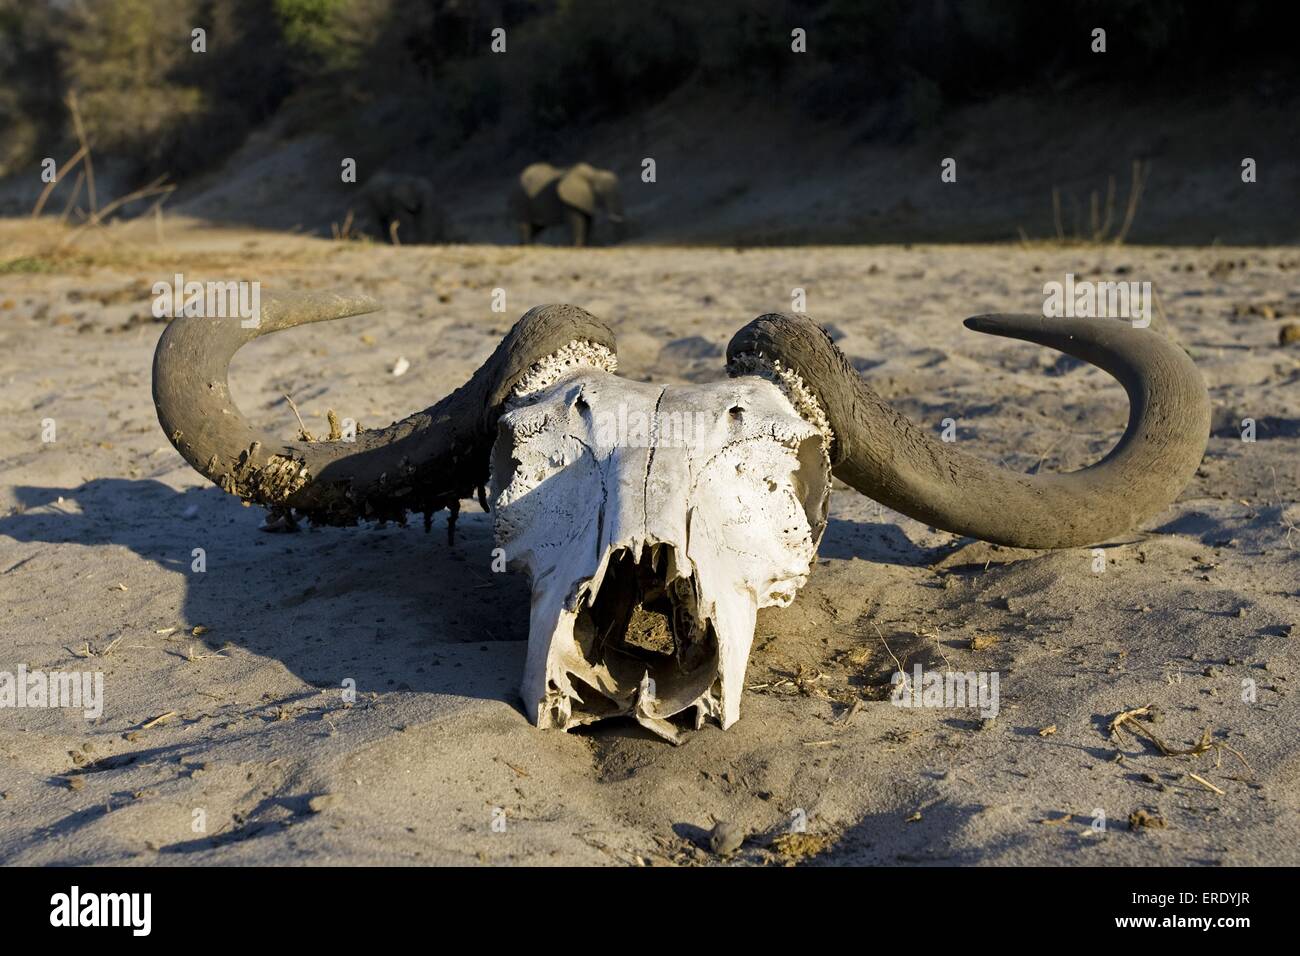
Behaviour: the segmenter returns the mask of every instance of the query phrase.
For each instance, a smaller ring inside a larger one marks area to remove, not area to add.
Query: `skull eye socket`
[[[733,405],[729,410],[729,415],[734,419],[740,419],[745,410],[742,405]]]

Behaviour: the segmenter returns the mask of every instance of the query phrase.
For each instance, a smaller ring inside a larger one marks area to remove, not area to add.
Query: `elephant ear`
[[[624,211],[619,184],[619,179],[616,173],[602,169],[593,171],[593,185],[606,214],[612,222],[619,223],[624,221]]]
[[[594,215],[597,208],[597,200],[592,181],[592,168],[584,164],[579,164],[566,172],[557,185],[557,192],[561,200],[568,206],[579,210],[589,215]]]
[[[520,185],[526,196],[532,199],[538,196],[561,176],[562,171],[547,163],[534,163],[525,168],[520,177]]]
[[[421,191],[416,183],[411,180],[402,180],[395,185],[392,193],[393,197],[403,209],[414,214],[420,210],[422,203]]]

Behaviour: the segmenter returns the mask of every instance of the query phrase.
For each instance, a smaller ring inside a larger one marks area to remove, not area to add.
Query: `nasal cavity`
[[[644,675],[655,681],[655,696],[662,713],[671,714],[686,708],[710,687],[716,677],[718,657],[717,637],[710,621],[700,619],[695,582],[691,578],[677,577],[677,556],[671,545],[653,544],[636,554],[624,548],[610,555],[609,566],[591,605],[583,604],[575,625],[575,636],[589,664],[603,667],[613,684],[605,692],[626,705],[631,702]]]

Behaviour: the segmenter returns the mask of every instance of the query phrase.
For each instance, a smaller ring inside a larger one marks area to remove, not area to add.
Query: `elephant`
[[[394,244],[434,243],[444,238],[445,224],[443,213],[436,201],[436,188],[426,177],[382,171],[372,176],[362,187],[351,211],[358,231],[384,237]]]
[[[622,239],[625,233],[625,218],[617,177],[614,172],[582,163],[566,168],[559,168],[547,163],[535,163],[525,168],[512,189],[509,205],[511,217],[518,226],[522,243],[527,244],[544,228],[568,222],[572,232],[574,246],[581,247],[587,244],[594,216],[599,210],[614,225],[615,239]]]

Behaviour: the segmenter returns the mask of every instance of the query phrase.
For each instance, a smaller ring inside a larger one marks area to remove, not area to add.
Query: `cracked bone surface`
[[[532,591],[529,644],[521,692],[529,717],[540,727],[573,728],[608,716],[629,715],[665,739],[678,742],[678,725],[668,719],[682,713],[698,727],[710,716],[726,728],[737,720],[758,608],[789,604],[806,579],[825,525],[831,477],[824,433],[797,413],[779,385],[756,375],[705,385],[661,387],[610,375],[612,364],[588,357],[557,362],[517,388],[500,420],[492,463],[491,491],[497,541],[511,564],[528,570]]]

